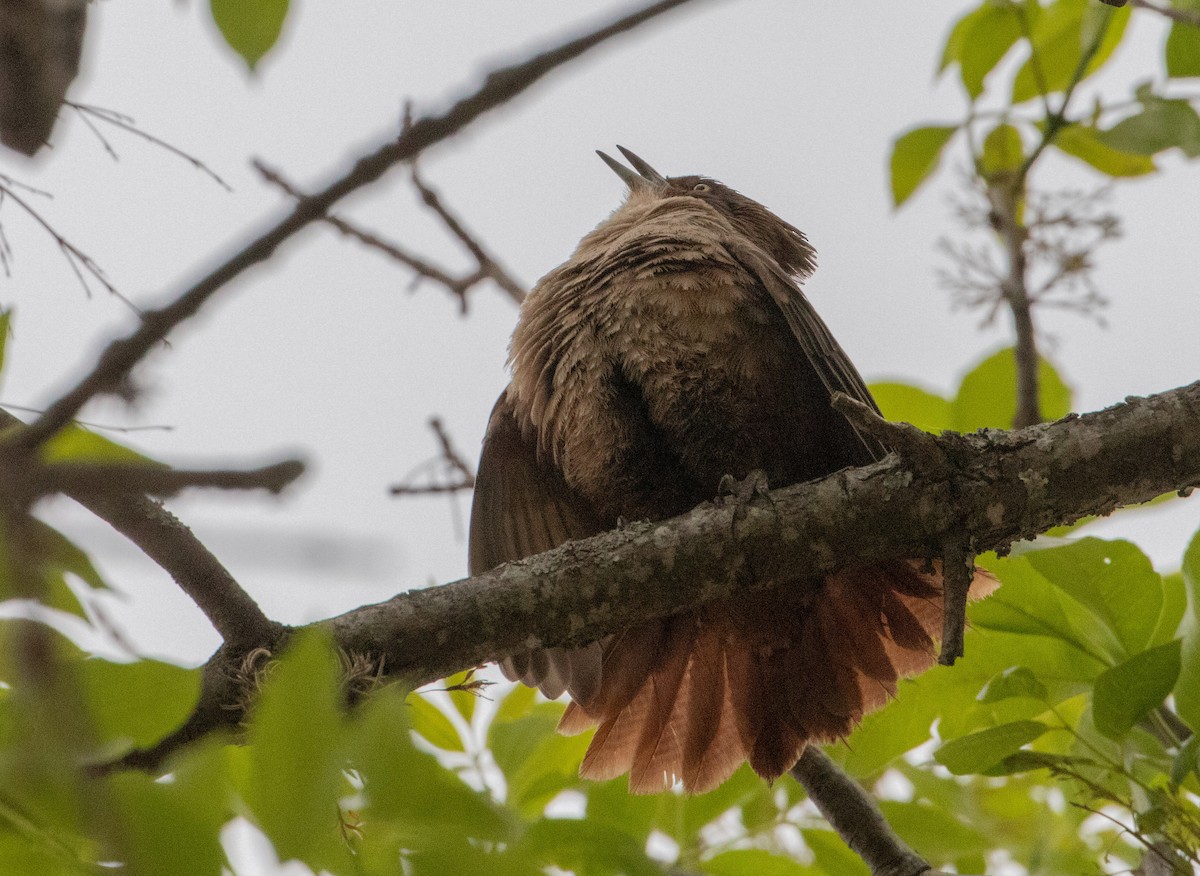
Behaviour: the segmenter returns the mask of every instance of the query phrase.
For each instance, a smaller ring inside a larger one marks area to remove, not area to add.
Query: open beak
[[[597,150],[599,156],[632,190],[649,185],[658,188],[666,186],[667,182],[666,178],[633,152],[618,144],[618,149],[635,169],[630,169],[604,152]]]

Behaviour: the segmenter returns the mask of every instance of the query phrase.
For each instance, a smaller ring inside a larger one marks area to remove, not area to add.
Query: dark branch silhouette
[[[197,605],[229,646],[239,648],[277,639],[284,627],[269,620],[259,607],[217,559],[181,521],[155,501],[144,496],[101,492],[73,494],[68,488],[65,493],[121,533],[169,574],[178,585]],[[6,411],[0,409],[0,429],[21,427],[24,423]]]
[[[401,135],[358,159],[348,171],[318,192],[299,200],[288,214],[163,307],[144,313],[139,327],[127,337],[111,342],[85,377],[52,404],[35,422],[8,439],[8,443],[29,450],[37,447],[63,427],[97,394],[111,392],[146,354],[182,322],[194,315],[212,296],[251,267],[271,258],[278,247],[306,226],[323,218],[331,207],[343,197],[379,179],[396,164],[414,159],[422,150],[457,133],[484,113],[516,97],[551,71],[612,38],[692,0],[661,0],[595,30],[520,63],[491,72],[477,90],[456,102],[442,114],[426,116],[413,122]]]

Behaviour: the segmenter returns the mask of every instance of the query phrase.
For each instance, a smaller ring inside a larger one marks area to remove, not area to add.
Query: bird
[[[511,379],[490,414],[476,478],[468,548],[471,575],[637,520],[665,521],[716,497],[723,482],[762,473],[774,489],[882,459],[889,450],[830,406],[837,391],[879,410],[859,373],[801,290],[816,267],[816,253],[805,234],[757,202],[714,179],[698,175],[665,177],[632,151],[618,147],[630,166],[597,151],[628,187],[624,203],[581,240],[571,257],[540,280],[523,302],[509,348]],[[533,648],[501,660],[501,671],[552,698],[571,695],[558,729],[568,735],[596,727],[579,772],[587,779],[608,780],[628,773],[631,793],[709,792],[745,762],[769,782],[795,766],[807,745],[840,739],[895,694],[898,679],[930,667],[942,621],[942,580],[937,563],[898,560],[844,569],[823,579],[797,570],[796,580],[769,590],[751,590],[668,617],[641,622],[581,647]],[[986,573],[975,573],[971,596],[978,597],[994,585]]]

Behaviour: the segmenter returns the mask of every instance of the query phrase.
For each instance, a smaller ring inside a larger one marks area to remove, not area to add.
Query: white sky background
[[[945,199],[959,177],[946,173],[898,214],[891,211],[885,170],[892,137],[917,123],[960,119],[965,105],[952,74],[936,87],[931,74],[960,0],[853,4],[746,0],[686,8],[557,72],[527,95],[426,155],[424,177],[527,285],[563,260],[580,237],[619,204],[624,186],[592,153],[621,142],[668,174],[702,172],[728,182],[808,232],[821,257],[808,293],[868,380],[899,379],[949,393],[966,367],[1011,340],[1007,321],[979,331],[979,314],[954,312],[934,280],[936,238],[956,231]],[[386,489],[438,450],[425,421],[440,414],[464,454],[474,459],[491,404],[507,380],[502,365],[517,309],[500,291],[481,287],[465,320],[450,295],[429,283],[410,294],[404,269],[318,226],[224,291],[136,373],[145,392],[132,411],[108,400],[89,406],[84,419],[130,425],[167,424],[173,429],[115,436],[162,460],[185,465],[247,465],[301,452],[312,468],[282,499],[207,491],[170,502],[276,620],[302,623],[465,574],[467,497],[392,500]],[[46,152],[31,163],[5,152],[0,172],[55,193],[40,208],[62,233],[101,264],[120,291],[147,307],[164,302],[288,207],[282,195],[259,180],[248,162],[258,156],[302,187],[314,188],[395,130],[405,98],[433,110],[477,83],[481,73],[628,8],[611,2],[295,2],[283,38],[252,79],[219,39],[205,5],[158,2],[92,3],[83,74],[69,96],[132,115],[143,128],[202,158],[236,189],[229,194],[172,155],[116,131],[105,132],[122,159],[115,164],[77,118],[63,117]],[[1098,283],[1111,300],[1108,330],[1070,314],[1042,312],[1039,326],[1056,340],[1048,349],[1085,411],[1192,381],[1200,372],[1195,252],[1200,235],[1200,167],[1171,155],[1159,177],[1120,184],[1110,205],[1124,220],[1126,237],[1100,251]],[[104,343],[133,324],[128,308],[100,290],[86,298],[52,243],[9,204],[0,215],[15,256],[12,277],[0,279],[0,299],[17,309],[0,402],[41,407],[83,373]],[[148,653],[199,663],[218,643],[207,622],[163,574],[104,527],[60,502],[47,511],[91,551],[128,598],[107,607],[131,640]],[[456,268],[471,266],[414,199],[403,172],[395,172],[347,207],[346,214],[417,251]],[[1164,570],[1175,567],[1200,514],[1196,500],[1106,523],[1105,533],[1131,535]],[[1163,28],[1151,16],[1134,15],[1132,39],[1098,83],[1113,99],[1128,97],[1130,81],[1159,75]],[[1034,177],[1042,187],[1095,185],[1099,178],[1053,155]],[[948,154],[959,168],[965,153],[957,143]]]

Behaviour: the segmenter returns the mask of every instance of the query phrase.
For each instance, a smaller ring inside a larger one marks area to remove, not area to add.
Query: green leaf
[[[1180,635],[1180,624],[1185,615],[1187,607],[1187,591],[1182,572],[1177,572],[1162,576],[1163,596],[1163,606],[1154,630],[1147,646],[1162,645]]]
[[[1030,655],[1046,659],[1062,680],[1090,682],[1114,660],[1109,655],[1120,653],[1120,644],[1112,633],[1077,601],[1055,588],[1023,556],[994,561],[993,566],[1004,583],[996,593],[974,606],[971,615],[972,624],[981,630],[995,631],[1023,637],[1045,637],[1069,646],[1069,661],[1051,664],[1041,643],[1024,642],[1021,647],[1032,650]],[[1045,669],[1039,666],[1038,677],[1046,678]]]
[[[484,796],[465,785],[456,775],[442,766],[433,755],[417,750],[406,731],[411,711],[398,689],[384,688],[375,692],[357,710],[347,734],[352,764],[363,779],[367,819],[376,823],[385,822],[399,834],[406,848],[423,848],[443,846],[464,838],[494,842],[510,837],[509,823],[501,811]]]
[[[1017,721],[989,728],[946,742],[934,754],[934,758],[955,775],[980,773],[998,763],[1025,745],[1039,738],[1049,730],[1048,726],[1038,721]]]
[[[1019,169],[1024,160],[1023,142],[1018,130],[1011,125],[1003,124],[993,129],[985,139],[980,163],[982,172],[989,178],[1001,173],[1011,172]]]
[[[948,35],[937,70],[938,74],[942,73],[951,63],[960,60],[962,53],[962,47],[966,34],[983,11],[981,9],[973,9],[957,20]]]
[[[69,572],[94,590],[108,590],[112,589],[96,569],[90,557],[86,554],[72,541],[56,529],[38,520],[34,520],[38,537],[38,553],[44,562],[64,572]]]
[[[243,58],[252,71],[258,62],[276,43],[288,12],[289,0],[210,0],[212,16],[228,45]]]
[[[603,825],[584,820],[544,818],[532,824],[521,840],[517,850],[542,866],[552,865],[582,873],[595,874],[625,874],[632,876],[661,876],[663,870],[646,856],[643,845],[626,834]]]
[[[964,856],[981,854],[990,850],[993,846],[986,835],[964,823],[951,811],[925,803],[915,802],[880,801],[880,807],[888,823],[896,833],[912,847],[921,851],[921,855],[935,865],[950,864]]]
[[[939,714],[942,704],[935,696],[926,692],[926,688],[935,687],[941,673],[936,666],[931,672],[914,679],[903,680],[898,684],[897,698],[882,709],[866,716],[847,741],[847,745],[829,749],[828,754],[840,761],[843,768],[854,777],[872,776],[908,751],[922,744],[930,738],[932,724]]]
[[[885,382],[870,384],[870,390],[886,419],[893,421],[906,422],[928,432],[938,433],[953,427],[951,403],[940,396],[917,387],[900,383]]]
[[[1045,685],[1040,682],[1029,668],[1024,666],[1013,666],[996,676],[990,680],[980,695],[980,702],[991,703],[1014,697],[1025,697],[1045,702],[1048,694]]]
[[[579,767],[590,739],[590,735],[564,736],[552,731],[542,737],[529,756],[518,768],[507,773],[508,783],[508,803],[527,819],[536,818],[550,801],[564,790],[581,786]]]
[[[661,803],[674,795],[633,795],[629,793],[627,780],[622,777],[610,781],[602,782],[588,782],[582,788],[587,798],[586,816],[588,820],[614,828],[644,843],[654,828]],[[692,799],[702,799],[709,795],[703,795]]]
[[[553,703],[539,703],[524,717],[509,721],[494,720],[489,728],[488,746],[497,765],[506,776],[514,774],[534,752],[541,740],[554,734],[563,707]]]
[[[322,844],[337,836],[338,798],[341,781],[341,715],[340,666],[331,651],[328,635],[312,629],[299,632],[265,682],[253,712],[250,734],[251,747],[247,797],[258,823],[275,846],[282,860],[294,858],[307,862]]]
[[[1030,551],[1024,555],[1030,564],[1050,582],[1082,604],[1116,636],[1122,648],[1114,663],[1144,650],[1155,630],[1163,605],[1163,588],[1161,578],[1143,552],[1129,541],[1105,540],[1088,537],[1058,547]]]
[[[1200,76],[1200,28],[1181,22],[1174,22],[1171,27],[1165,46],[1165,59],[1168,76],[1180,78]],[[1186,8],[1195,13],[1200,14],[1200,3],[1189,3]]]
[[[1200,735],[1194,734],[1182,745],[1172,764],[1171,771],[1171,781],[1176,785],[1183,785],[1190,773],[1200,780]]]
[[[1098,133],[1097,137],[1104,145],[1121,152],[1148,156],[1177,146],[1189,157],[1200,157],[1200,116],[1186,100],[1171,100],[1150,96],[1143,99],[1143,108],[1140,112],[1125,118],[1109,129]]]
[[[818,876],[818,871],[797,862],[789,857],[760,849],[738,849],[719,853],[701,864],[701,872],[715,876]]]
[[[535,702],[537,689],[518,683],[511,685],[509,692],[500,699],[493,722],[505,723],[528,715]]]
[[[62,534],[42,521],[30,518],[27,528],[31,551],[37,558],[37,572],[40,576],[42,585],[39,598],[46,606],[89,620],[87,613],[67,582],[67,574],[96,589],[111,589],[85,553]]]
[[[987,770],[986,775],[994,777],[1012,775],[1042,769],[1051,769],[1076,768],[1077,764],[1094,765],[1094,761],[1086,761],[1080,758],[1037,751],[1020,750],[1006,757],[997,765]]]
[[[1044,91],[1048,94],[1065,90],[1075,78],[1084,52],[1103,26],[1104,35],[1098,48],[1085,68],[1081,80],[1087,78],[1106,62],[1120,42],[1129,19],[1131,7],[1116,8],[1100,7],[1085,0],[1057,0],[1044,10],[1032,30],[1032,54],[1018,71],[1013,83],[1012,102],[1018,104],[1036,97]]]
[[[1093,701],[1093,717],[1097,730],[1112,739],[1119,740],[1149,711],[1162,704],[1173,688],[1179,675],[1181,666],[1181,642],[1176,640],[1143,652],[1101,674],[1096,680]]]
[[[1185,553],[1181,569],[1187,591],[1187,609],[1179,628],[1182,643],[1181,669],[1175,691],[1176,706],[1181,717],[1196,731],[1200,731],[1200,530],[1191,541]]]
[[[817,864],[824,873],[840,876],[870,876],[868,867],[858,855],[854,853],[835,832],[827,830],[807,829],[801,831],[805,842],[813,853]]]
[[[80,677],[92,720],[97,733],[103,741],[121,741],[132,747],[147,747],[159,741],[182,724],[199,700],[200,688],[200,671],[148,659],[122,664],[96,658],[84,661],[80,666]]]
[[[465,750],[462,739],[451,721],[439,708],[419,694],[411,693],[407,700],[411,711],[410,724],[413,730],[434,746],[444,750],[461,752]]]
[[[42,458],[46,463],[63,462],[142,463],[157,466],[166,466],[133,450],[75,423],[70,423],[47,441],[42,450]]]
[[[683,835],[675,838],[682,843],[694,842],[701,830],[732,809],[753,810],[757,801],[773,802],[772,789],[746,765],[742,765],[727,781],[708,793],[688,796],[679,798],[682,812],[678,820],[682,823]]]
[[[982,428],[1011,428],[1016,409],[1016,367],[1013,348],[1005,348],[982,361],[963,378],[957,395],[952,404],[954,430],[962,432],[970,432]],[[1070,411],[1072,395],[1070,390],[1049,362],[1042,358],[1038,368],[1040,406],[1044,417],[1053,420],[1064,416]]]
[[[227,764],[220,746],[209,742],[190,749],[172,761],[172,780],[165,782],[140,772],[120,772],[111,778],[112,801],[122,816],[122,848],[126,872],[180,876],[218,876],[226,862],[220,838],[220,829],[233,815],[229,782],[225,769]]]
[[[944,147],[957,130],[957,126],[926,126],[913,129],[903,134],[895,141],[891,158],[891,183],[894,206],[900,207],[937,167]]]
[[[1011,4],[1000,4],[985,4],[972,16],[972,20],[963,37],[959,55],[961,78],[965,89],[973,101],[983,93],[984,80],[1022,35],[1021,11]]]
[[[0,308],[0,374],[2,374],[5,361],[5,356],[7,343],[11,330],[11,324],[12,308]]]
[[[1100,131],[1093,127],[1073,124],[1059,130],[1052,141],[1054,146],[1064,153],[1080,160],[1106,175],[1118,178],[1140,176],[1155,172],[1156,166],[1149,156],[1117,150],[1108,145],[1102,140]]]

